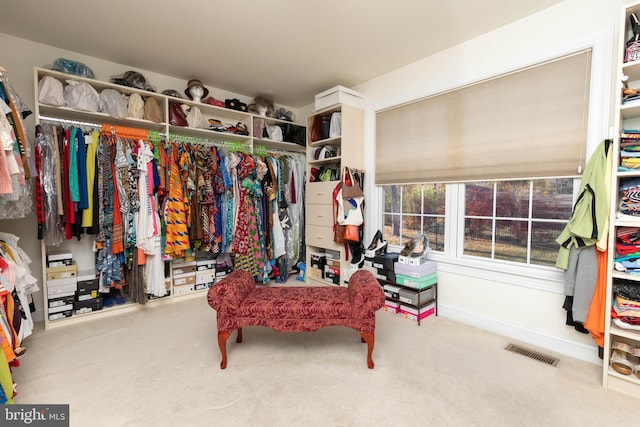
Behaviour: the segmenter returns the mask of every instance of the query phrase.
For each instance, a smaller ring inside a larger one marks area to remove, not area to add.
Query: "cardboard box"
[[[388,312],[390,312],[394,314],[396,314],[400,313],[400,304],[396,302],[392,301],[386,300],[383,309]]]
[[[194,286],[194,290],[202,290],[211,288],[213,286],[214,282],[212,281],[213,282],[200,283],[196,283]]]
[[[400,314],[404,315],[405,318],[416,321],[421,320],[435,313],[435,301],[434,303],[421,307],[419,311],[417,308],[408,306],[401,304],[400,307]]]
[[[184,285],[174,286],[173,291],[174,289],[174,295],[182,295],[190,293],[194,291],[195,289],[195,284],[187,284],[189,285]]]
[[[194,272],[182,274],[174,275],[173,278],[173,284],[175,288],[175,286],[194,285],[196,281],[196,277],[195,270]]]
[[[310,255],[310,263],[312,268],[321,269],[319,270],[324,270],[324,266],[326,265],[326,257],[325,253],[317,252],[311,252]]]
[[[329,265],[325,266],[324,277],[325,281],[327,281],[334,284],[340,284],[340,268],[333,267]]]
[[[103,306],[103,301],[102,296],[97,296],[99,297],[88,300],[82,301],[76,301],[74,304],[74,314],[83,314],[92,312],[102,310]]]
[[[64,261],[68,261],[72,260],[72,252],[69,250],[53,250],[47,252],[47,262]]]
[[[394,264],[398,261],[399,257],[399,253],[390,252],[388,253],[374,256],[372,259],[372,265],[374,268],[388,270],[394,272]]]
[[[401,288],[397,286],[389,284],[384,284],[383,286],[383,290],[385,294],[386,297],[394,299],[399,299],[399,293]]]
[[[312,268],[308,268],[306,273],[308,274],[310,278],[321,279],[325,278],[324,277],[324,268],[322,269],[311,267]]]
[[[431,287],[420,291],[404,288],[399,289],[399,300],[404,303],[414,305],[420,305],[435,299],[435,287]]]
[[[326,262],[326,266],[328,266],[340,269],[341,267],[341,261],[338,259],[327,259]]]
[[[71,317],[73,313],[73,309],[71,309],[60,312],[54,313],[48,315],[49,320],[52,321],[58,320],[66,318]]]
[[[339,85],[315,95],[315,103],[314,105],[315,111],[318,111],[336,106],[340,104],[345,104],[360,108],[363,108],[365,104],[365,100],[364,95],[351,89]]]
[[[416,278],[399,274],[396,274],[396,283],[417,289],[423,289],[433,285],[437,283],[437,273],[433,273],[429,275],[421,278]]]
[[[47,280],[54,280],[70,278],[77,278],[77,267],[74,263],[70,265],[65,265],[54,267],[48,267],[46,270]]]
[[[190,273],[194,273],[196,272],[196,268],[197,266],[195,261],[190,262],[174,263],[172,265],[172,272],[174,276],[179,275]]]
[[[94,278],[90,279],[87,278],[91,276],[81,276],[86,280],[77,281],[76,301],[84,301],[97,298],[99,295],[99,278],[94,276]]]
[[[211,270],[205,270],[196,272],[196,277],[195,284],[200,284],[212,282],[215,282],[216,274],[216,273],[215,269]]]
[[[49,308],[48,312],[51,314],[58,313],[70,310],[74,309],[73,308],[73,302],[69,304],[60,305],[53,307]]]
[[[49,311],[50,312],[57,307],[68,305],[72,305],[74,301],[74,295],[62,295],[64,296],[60,296],[52,298],[48,298],[47,303],[48,303]],[[61,310],[56,310],[59,311]]]
[[[214,259],[208,259],[204,260],[196,261],[196,272],[211,270],[215,270],[216,266],[216,260]]]
[[[437,266],[436,261],[426,260],[425,263],[418,266],[413,266],[396,262],[394,264],[394,270],[397,276],[399,274],[415,278],[421,278],[427,276],[436,272]]]
[[[47,296],[52,297],[60,296],[63,294],[75,293],[77,290],[77,282],[76,277],[62,279],[50,280],[47,281]]]

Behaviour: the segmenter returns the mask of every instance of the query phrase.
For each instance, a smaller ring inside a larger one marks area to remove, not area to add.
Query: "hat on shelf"
[[[182,98],[184,97],[176,90],[172,89],[166,89],[161,92],[163,95],[170,96],[183,99]]]
[[[185,89],[185,93],[189,99],[193,99],[192,95],[190,93],[191,88],[194,87],[200,87],[203,89],[203,93],[202,98],[206,98],[209,92],[209,90],[205,87],[204,86],[200,80],[194,79],[190,79],[187,84],[187,88]]]

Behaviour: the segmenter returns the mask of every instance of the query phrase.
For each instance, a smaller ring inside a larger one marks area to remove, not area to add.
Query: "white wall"
[[[155,86],[158,92],[168,89],[174,89],[183,94],[187,81],[160,74],[148,70],[133,68],[123,64],[119,64],[34,42],[0,33],[0,45],[2,49],[0,56],[0,65],[8,71],[7,75],[12,85],[31,110],[35,110],[35,100],[34,67],[47,67],[60,57],[76,60],[85,64],[94,72],[95,79],[108,82],[111,76],[118,75],[128,70],[134,70],[143,74],[149,84]],[[41,257],[40,243],[37,239],[37,222],[34,212],[28,218],[13,220],[0,220],[0,231],[10,232],[20,237],[19,243],[32,260],[31,270],[33,275],[42,283]],[[237,98],[244,102],[250,102],[252,98],[245,95],[233,93],[212,86],[203,81],[210,91],[210,95],[218,99]],[[92,261],[91,251],[93,238],[83,235],[80,244],[82,256],[79,262]],[[37,311],[33,315],[35,321],[43,321],[43,294],[39,292],[33,296]],[[35,119],[32,115],[25,120],[26,134],[33,149],[35,130]],[[62,246],[78,245],[75,239],[66,243]],[[294,112],[295,117],[301,117],[297,110],[284,106]]]
[[[472,83],[586,47],[593,47],[593,59],[590,127],[588,153],[603,139],[609,136],[612,98],[614,55],[621,9],[627,3],[620,0],[568,0],[556,6],[449,49],[438,53],[357,86],[353,88],[364,94],[367,100],[367,171],[375,171],[375,111]],[[561,283],[552,281],[542,290],[519,285],[516,279],[504,280],[498,275],[492,278],[482,277],[462,268],[461,261],[449,259],[440,263],[439,276],[439,300],[440,314],[546,348],[596,363],[601,363],[597,356],[597,348],[590,336],[578,333],[572,327],[566,326]],[[368,206],[379,206],[378,194],[370,178],[367,192]],[[379,219],[374,209],[369,209],[366,221],[370,224],[379,224]],[[513,102],[526,102],[526,88],[522,88],[522,98]],[[367,232],[370,239],[376,228],[370,226]]]

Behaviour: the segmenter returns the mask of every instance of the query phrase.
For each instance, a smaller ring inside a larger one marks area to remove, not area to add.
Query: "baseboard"
[[[438,315],[445,317],[495,333],[515,339],[519,341],[552,351],[556,353],[565,355],[601,366],[603,361],[598,357],[597,345],[590,346],[583,343],[570,341],[563,338],[556,337],[543,332],[531,329],[480,314],[467,311],[454,306],[443,304],[438,304]]]

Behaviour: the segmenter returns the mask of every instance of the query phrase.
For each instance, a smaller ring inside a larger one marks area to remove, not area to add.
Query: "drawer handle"
[[[326,194],[325,192],[318,192],[316,193],[318,196],[322,196]]]
[[[325,216],[324,214],[317,214],[317,217],[322,218],[326,217]]]
[[[316,237],[320,240],[323,240],[325,238],[322,236],[318,236]]]

